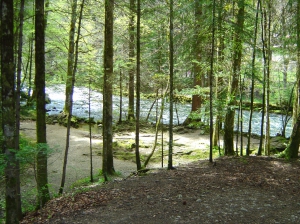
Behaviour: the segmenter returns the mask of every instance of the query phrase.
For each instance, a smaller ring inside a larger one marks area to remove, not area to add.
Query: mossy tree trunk
[[[18,187],[19,181],[18,162],[16,158],[16,153],[14,150],[17,143],[16,140],[15,130],[16,126],[15,107],[15,78],[14,71],[15,67],[14,62],[14,8],[13,10],[14,0],[2,0],[1,3],[1,72],[1,95],[2,103],[1,101],[2,123],[2,152],[6,159],[6,166],[4,171],[5,179],[5,183],[6,223],[19,223],[19,210],[20,206],[18,198]]]
[[[294,158],[298,158],[298,154],[300,141],[300,114],[298,111],[297,119],[295,123],[294,124],[292,133],[290,138],[290,142],[288,146],[284,152],[287,158],[291,159]],[[300,4],[298,1],[297,4],[297,15],[296,13],[297,19],[297,87],[298,87],[296,92],[300,91],[300,87],[299,89],[300,83]],[[297,97],[296,100],[298,103],[298,107],[299,105],[299,100]]]
[[[48,186],[47,162],[46,129],[46,121],[45,98],[45,23],[44,4],[44,0],[36,0],[35,3],[35,68],[35,78],[36,100],[36,130],[38,149],[37,160],[37,179],[38,201],[38,206],[42,208],[50,198]]]
[[[22,61],[23,38],[23,30],[24,16],[24,12],[25,0],[21,0],[20,4],[19,21],[19,28],[18,41],[17,72],[17,76],[16,97],[15,104],[16,110],[15,114],[16,118],[15,142],[15,148],[18,152],[20,148],[19,146],[20,132],[19,134],[20,126],[20,105],[21,85]],[[19,207],[18,210],[18,215],[20,220],[22,217],[21,199],[20,178],[17,178],[18,183],[17,184],[17,198],[18,202],[17,203]],[[17,167],[16,172],[18,172],[17,176],[19,177],[20,175],[20,169],[18,161],[16,165]]]
[[[104,74],[103,97],[103,159],[102,170],[105,180],[107,180],[107,175],[111,175],[115,173],[113,162],[113,156],[112,141],[113,137],[112,122],[112,95],[113,73],[113,26],[114,14],[113,16],[114,8],[114,0],[105,0],[105,23],[104,46]]]
[[[135,8],[135,0],[130,0],[130,11],[129,30],[129,100],[128,111],[128,115],[127,119],[130,120],[134,119],[134,75],[135,71],[134,67],[134,55],[135,37],[134,28]]]

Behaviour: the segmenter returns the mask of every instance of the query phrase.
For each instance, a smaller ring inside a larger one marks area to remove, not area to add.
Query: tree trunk
[[[136,72],[136,127],[135,144],[136,142],[135,152],[136,158],[137,170],[139,170],[142,168],[141,165],[139,150],[139,134],[140,110],[140,63],[140,59],[141,61],[140,54],[140,39],[141,35],[140,28],[141,8],[141,4],[140,0],[137,0],[137,46],[136,65],[137,65]]]
[[[39,207],[43,207],[50,198],[48,186],[47,161],[47,157],[46,124],[45,96],[45,31],[44,8],[44,0],[36,0],[35,5],[35,70],[35,77],[36,99],[36,128],[38,148],[37,161],[37,181],[38,199],[38,203]]]
[[[2,102],[1,106],[2,116],[2,152],[6,158],[6,166],[4,171],[5,181],[6,223],[19,223],[19,209],[20,207],[18,197],[18,187],[19,181],[18,163],[14,149],[17,143],[15,137],[16,117],[14,116],[15,112],[15,78],[14,71],[15,67],[14,62],[14,19],[14,12],[13,10],[14,0],[3,0],[1,6],[1,78],[1,90]]]
[[[300,114],[298,111],[297,119],[293,127],[293,130],[290,138],[290,142],[288,146],[284,152],[285,156],[290,159],[294,158],[298,158],[299,145],[300,141]],[[300,90],[299,85],[300,87],[300,4],[298,1],[297,3],[297,83],[298,87],[296,92],[298,92]],[[300,99],[296,98],[296,102],[297,101]]]
[[[112,122],[112,95],[113,73],[113,26],[114,14],[113,16],[114,8],[114,0],[105,0],[105,23],[104,46],[104,74],[103,97],[103,159],[102,170],[105,180],[107,180],[107,175],[111,175],[115,173],[113,162],[113,156],[112,141],[113,137]]]
[[[266,30],[266,26],[265,22],[266,18],[266,13],[264,12],[263,11],[262,5],[260,5],[261,9],[261,31],[262,49],[264,63],[263,74],[263,93],[262,106],[261,125],[261,130],[259,146],[258,150],[257,155],[261,155],[262,153],[263,146],[264,132],[264,124],[266,105],[266,90],[267,72],[266,66],[267,62],[267,58],[266,54],[267,52],[266,48],[267,46],[265,42],[266,40],[266,36],[265,34]]]
[[[89,137],[90,153],[90,182],[94,182],[93,173],[93,160],[92,155],[93,157],[92,152],[92,130],[91,125],[92,127],[91,116],[91,77],[89,80],[89,90],[88,103],[89,107],[88,111],[89,110],[88,114],[89,118]]]
[[[75,40],[75,33],[77,14],[77,0],[73,0],[72,3],[72,10],[70,26],[69,37],[68,59],[67,72],[65,96],[66,96],[64,111],[64,112],[68,117],[70,113],[71,96],[70,98],[70,96],[73,88],[72,84],[73,74],[74,58]]]
[[[148,156],[146,160],[145,161],[143,166],[146,167],[154,153],[157,145],[157,141],[159,128],[161,121],[164,109],[165,97],[169,89],[169,83],[168,83],[166,88],[163,94],[162,99],[160,114],[158,119],[156,123],[156,126],[155,137],[151,152]],[[169,168],[169,162],[168,164],[168,170]]]
[[[73,93],[75,81],[77,67],[78,61],[78,50],[80,34],[81,25],[82,17],[84,2],[86,0],[82,0],[78,25],[77,36],[75,46],[76,51],[74,56],[74,41],[73,44],[69,42],[69,48],[73,48],[72,53],[73,51],[73,54],[69,54],[69,56],[68,63],[72,63],[73,64],[68,64],[68,71],[70,68],[71,76],[71,83],[68,84],[71,86],[68,98],[68,106],[67,110],[69,111],[68,115],[67,124],[66,145],[64,159],[62,176],[61,185],[59,190],[59,194],[62,194],[63,192],[65,182],[66,174],[66,169],[68,156],[69,146],[70,131],[71,125],[72,110],[73,102]],[[77,4],[77,0],[74,0],[72,8],[72,13],[76,14]],[[70,34],[70,39],[72,39],[71,37],[71,33],[75,33],[73,25],[71,23]],[[70,58],[72,57],[73,59]],[[74,60],[75,57],[75,62]],[[74,40],[74,36],[73,39]]]
[[[23,30],[24,14],[24,10],[25,0],[21,0],[20,4],[19,21],[20,19],[19,28],[18,47],[17,72],[17,76],[16,97],[16,101],[15,99],[16,107],[15,105],[16,113],[15,111],[16,119],[16,126],[15,135],[16,133],[15,140],[15,148],[18,152],[19,150],[19,140],[20,136],[19,132],[20,128],[20,104],[21,84],[22,63],[22,58],[23,38]],[[17,176],[17,185],[16,183],[17,191],[17,198],[18,212],[18,216],[20,220],[22,217],[21,199],[20,178],[19,179],[20,174],[20,169],[18,160],[16,164],[17,170],[16,168]]]
[[[202,80],[203,70],[201,65],[203,52],[201,43],[203,42],[203,37],[201,34],[201,30],[203,27],[201,26],[203,17],[202,16],[202,2],[198,0],[194,1],[195,6],[195,10],[194,14],[195,18],[194,35],[193,55],[194,59],[193,68],[194,78],[193,82],[194,87],[199,86],[203,86],[202,84]],[[191,113],[196,112],[201,108],[202,102],[202,96],[197,94],[193,94],[195,95],[192,95],[192,106]],[[184,125],[190,124],[191,120],[188,116],[184,122]]]
[[[130,0],[130,12],[129,31],[129,96],[128,115],[127,119],[129,120],[134,119],[134,43],[135,39],[134,28],[135,8],[135,0]]]
[[[234,118],[235,114],[236,96],[238,88],[238,83],[241,64],[242,50],[242,37],[244,22],[244,0],[240,0],[238,3],[238,8],[239,6],[237,17],[237,23],[235,28],[234,39],[233,48],[234,46],[233,53],[233,72],[231,86],[230,84],[229,99],[225,120],[224,127],[224,145],[225,155],[233,155],[234,153],[233,137],[234,137],[233,131],[234,129]]]
[[[213,78],[214,68],[214,64],[215,38],[215,14],[216,4],[215,0],[213,0],[213,10],[212,27],[212,31],[211,48],[211,52],[210,71],[209,79],[210,89],[210,144],[209,161],[212,162],[213,162],[213,121]]]
[[[248,133],[247,137],[248,137],[247,141],[246,154],[248,157],[250,154],[250,149],[251,135],[252,127],[253,109],[254,100],[255,74],[255,69],[256,51],[257,34],[258,26],[258,14],[260,6],[260,0],[258,0],[257,3],[255,20],[254,29],[254,36],[253,49],[251,65],[251,85],[250,102],[250,109],[249,122]]]
[[[121,124],[122,122],[122,113],[123,97],[123,77],[121,68],[119,68],[119,83],[120,93],[119,98],[120,96],[119,106],[120,104],[119,109],[119,119],[118,123]]]
[[[195,0],[195,27],[194,36],[195,34],[194,57],[196,62],[193,63],[194,75],[194,86],[201,86],[202,83],[201,78],[202,74],[201,59],[202,51],[201,46],[201,42],[202,38],[200,34],[201,30],[202,16],[202,4],[199,0]],[[201,108],[202,101],[202,97],[198,95],[193,95],[192,98],[192,112],[194,112]]]
[[[170,79],[170,93],[169,114],[170,118],[169,119],[169,144],[168,163],[168,169],[174,169],[173,164],[173,156],[172,158],[173,152],[173,86],[174,66],[174,55],[173,36],[174,38],[173,31],[173,0],[170,0],[170,21],[169,34],[170,38],[169,47],[169,53]]]
[[[267,34],[266,32],[267,44],[267,55],[266,74],[266,128],[265,147],[265,155],[270,155],[270,120],[269,116],[270,112],[269,105],[270,107],[270,75],[271,57],[272,56],[271,49],[271,4],[271,0],[269,0],[267,8],[268,8],[268,20],[266,20]]]
[[[218,75],[215,75],[215,98],[217,102],[217,109],[213,131],[213,147],[218,147],[220,150],[220,133],[222,118],[222,102],[221,104],[222,98],[221,93],[224,92],[223,82],[223,78],[222,77],[218,77]],[[222,73],[223,69],[222,68],[222,64],[224,61],[224,54],[225,42],[223,24],[224,18],[224,2],[225,1],[221,0],[218,5],[217,7],[218,11],[218,23],[217,28],[218,26],[217,46],[218,54],[217,52],[218,59],[217,61],[219,69],[219,73]]]

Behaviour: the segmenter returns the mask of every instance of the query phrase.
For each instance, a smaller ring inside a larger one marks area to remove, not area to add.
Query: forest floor
[[[188,160],[181,160],[179,155],[186,153],[193,154],[192,149],[207,151],[207,145],[209,140],[207,135],[200,135],[198,131],[181,131],[174,134],[174,140],[180,142],[175,148],[174,164],[176,169],[170,170],[159,168],[159,164],[150,164],[151,170],[145,174],[140,176],[132,173],[135,169],[135,164],[129,161],[115,160],[115,168],[122,173],[121,177],[113,177],[110,182],[100,185],[91,185],[75,192],[67,189],[77,180],[89,176],[89,163],[88,159],[89,141],[86,130],[71,129],[71,150],[68,165],[66,195],[52,199],[43,209],[27,214],[22,223],[152,223],[300,223],[300,161],[287,162],[283,160],[270,157],[221,157],[216,159],[214,163],[210,163],[206,160],[200,160],[192,162]],[[49,158],[49,181],[55,192],[59,185],[62,160],[62,149]],[[65,144],[65,128],[58,125],[49,125],[47,138],[50,146],[60,148]],[[34,138],[35,122],[22,122],[21,129],[26,136]],[[146,133],[141,133],[143,144],[153,141],[153,135]],[[115,139],[129,139],[132,134],[127,132],[116,134]],[[94,135],[95,152],[99,150],[101,140],[98,135]],[[95,166],[101,167],[101,157],[94,153]],[[144,150],[151,150],[146,146]]]

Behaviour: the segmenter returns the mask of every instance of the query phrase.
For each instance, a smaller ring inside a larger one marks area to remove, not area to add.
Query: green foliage
[[[4,182],[4,170],[6,166],[6,162],[4,154],[1,153],[0,156],[0,183],[2,183],[2,179]]]
[[[70,188],[72,189],[80,187],[87,186],[91,184],[90,177],[85,177],[85,178],[77,180],[75,180],[77,181],[73,183]]]
[[[34,187],[32,188],[22,192],[22,211],[25,213],[36,210],[37,200],[37,189]]]

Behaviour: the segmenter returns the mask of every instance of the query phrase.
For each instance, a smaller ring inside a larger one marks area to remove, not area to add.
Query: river
[[[57,85],[55,86],[46,87],[46,92],[49,96],[52,103],[45,105],[49,115],[53,114],[57,114],[61,112],[64,106],[65,96],[65,85]],[[88,117],[88,112],[89,92],[88,88],[82,87],[75,87],[73,97],[73,115],[80,117]],[[91,96],[90,100],[91,104],[91,116],[96,120],[102,120],[103,97],[101,93],[95,91],[91,91]],[[191,104],[185,103],[187,104],[176,103],[176,110],[174,107],[174,125],[182,124],[191,111]],[[270,114],[270,135],[274,136],[281,132],[282,126],[282,115],[278,114]],[[260,135],[261,119],[261,112],[253,112],[252,129],[252,133],[255,134]],[[141,105],[141,118],[146,118],[152,104],[153,100],[142,99],[140,103]],[[113,114],[114,120],[119,120],[120,100],[120,96],[113,96]],[[122,103],[122,119],[125,120],[126,118],[128,107],[128,98],[123,96]],[[248,131],[249,119],[249,111],[243,111],[243,132]],[[163,114],[162,121],[164,124],[168,124],[169,120],[169,109],[168,111],[169,104],[165,102],[165,109]],[[150,114],[149,119],[150,122],[155,122],[156,118],[156,111],[155,105]],[[290,136],[292,130],[291,121],[289,121],[286,130],[286,137]],[[237,123],[237,112],[236,114],[235,123]]]

